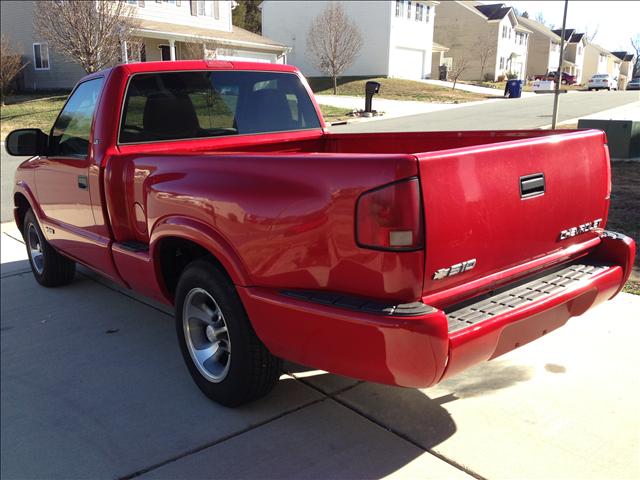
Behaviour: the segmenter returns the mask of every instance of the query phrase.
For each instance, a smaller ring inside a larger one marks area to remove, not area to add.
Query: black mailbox
[[[380,86],[380,82],[371,81],[367,81],[365,88],[365,112],[372,112],[372,99],[373,95],[379,92]]]

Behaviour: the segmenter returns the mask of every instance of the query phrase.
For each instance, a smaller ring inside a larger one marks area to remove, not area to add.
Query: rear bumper
[[[344,375],[370,381],[409,387],[428,387],[479,362],[493,358],[529,342],[561,326],[571,317],[580,315],[593,306],[615,296],[623,286],[630,273],[635,253],[635,245],[632,239],[619,234],[604,234],[601,242],[588,256],[514,285],[508,285],[489,296],[470,300],[464,305],[442,310],[433,308],[417,309],[412,316],[395,316],[393,309],[376,313],[361,309],[345,308],[320,295],[317,300],[294,297],[269,289],[238,287],[239,292],[257,334],[273,353],[285,359]],[[534,293],[518,303],[512,292],[522,292],[524,287]],[[485,316],[463,315],[476,307],[485,308]],[[460,325],[464,318],[470,319],[468,325]],[[513,302],[509,308],[505,299]]]

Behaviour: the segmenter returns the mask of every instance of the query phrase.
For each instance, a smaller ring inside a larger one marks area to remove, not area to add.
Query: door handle
[[[85,190],[88,190],[89,187],[88,182],[87,176],[78,176],[78,188]]]

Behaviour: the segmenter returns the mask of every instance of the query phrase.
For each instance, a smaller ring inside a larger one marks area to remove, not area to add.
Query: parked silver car
[[[617,79],[612,78],[612,76],[608,74],[594,74],[588,82],[587,87],[589,91],[594,90],[599,90],[603,89],[610,90],[618,90]]]

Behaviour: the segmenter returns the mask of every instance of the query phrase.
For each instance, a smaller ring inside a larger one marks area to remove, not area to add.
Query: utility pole
[[[557,80],[555,85],[554,100],[552,120],[552,129],[556,129],[557,119],[559,104],[560,87],[562,80],[562,68],[564,57],[564,52],[565,34],[566,24],[568,5],[568,0],[565,0],[563,20],[561,34],[560,52],[559,59],[559,63],[558,68],[556,72],[556,78]]]

